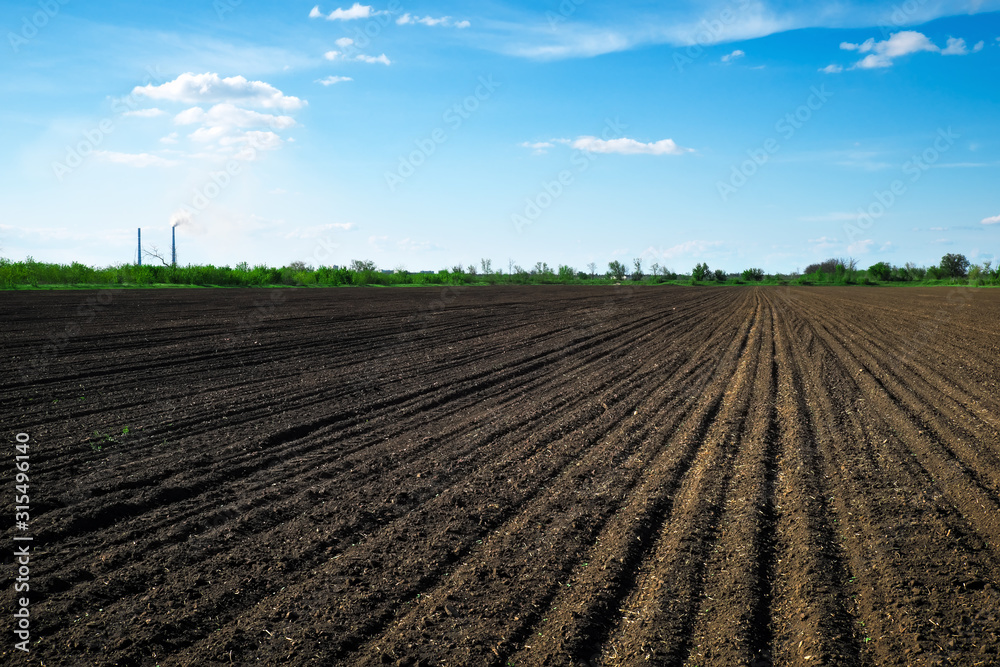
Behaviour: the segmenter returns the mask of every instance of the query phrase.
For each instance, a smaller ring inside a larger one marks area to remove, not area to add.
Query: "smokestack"
[[[176,226],[172,226],[172,266],[176,267],[177,260],[176,251]]]
[[[141,228],[138,228],[138,259],[137,263],[140,267],[142,264],[142,259],[141,236]]]

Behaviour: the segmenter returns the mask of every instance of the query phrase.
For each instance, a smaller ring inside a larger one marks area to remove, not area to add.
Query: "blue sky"
[[[577,269],[640,257],[685,273],[698,261],[734,272],[756,265],[770,272],[789,272],[828,257],[855,257],[863,267],[876,262],[935,264],[947,251],[994,262],[1000,249],[1000,0],[806,3],[731,0],[727,2],[435,2],[331,3],[236,0],[162,3],[39,1],[0,5],[0,138],[5,158],[0,164],[0,257],[107,265],[134,261],[138,226],[146,248],[168,251],[171,225],[176,223],[180,263],[341,264],[367,258],[384,268],[433,269],[491,259],[494,267],[570,264]]]

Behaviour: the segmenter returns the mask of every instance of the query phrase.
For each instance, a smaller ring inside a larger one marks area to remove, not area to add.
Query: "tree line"
[[[436,271],[410,272],[401,267],[393,270],[381,269],[371,260],[353,260],[346,266],[312,266],[295,261],[284,267],[252,266],[245,262],[234,267],[209,265],[189,266],[123,264],[104,268],[94,268],[76,262],[67,265],[37,262],[31,256],[21,263],[0,258],[0,288],[35,287],[46,285],[130,285],[141,286],[172,285],[253,287],[274,286],[424,285],[487,284],[611,284],[626,281],[647,284],[877,284],[896,283],[993,285],[1000,284],[1000,273],[989,261],[974,265],[962,254],[946,254],[938,265],[920,268],[910,262],[900,266],[879,262],[861,270],[856,260],[833,258],[808,266],[803,273],[769,274],[754,266],[734,273],[699,262],[686,274],[679,274],[655,261],[646,267],[643,258],[634,258],[630,266],[613,259],[602,272],[593,261],[582,272],[568,265],[549,266],[545,261],[526,268],[510,261],[506,270],[494,269],[492,259],[482,259],[478,264],[456,265]]]

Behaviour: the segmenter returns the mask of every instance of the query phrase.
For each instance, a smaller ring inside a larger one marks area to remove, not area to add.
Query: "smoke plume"
[[[171,216],[170,223],[171,227],[177,227],[190,224],[191,220],[190,214],[187,210],[181,209],[176,212]]]

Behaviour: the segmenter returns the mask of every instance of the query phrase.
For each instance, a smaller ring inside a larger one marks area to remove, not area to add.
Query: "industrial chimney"
[[[138,266],[142,266],[142,259],[141,236],[141,228],[138,228],[138,252],[137,256],[138,260],[137,262]]]
[[[172,266],[176,267],[177,262],[176,247],[176,226],[172,226]]]

